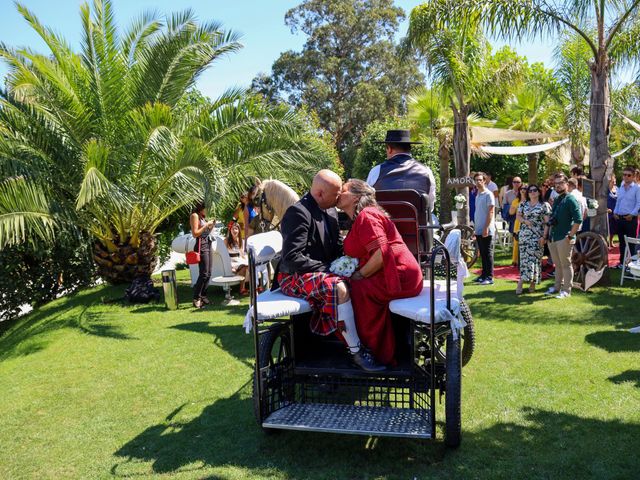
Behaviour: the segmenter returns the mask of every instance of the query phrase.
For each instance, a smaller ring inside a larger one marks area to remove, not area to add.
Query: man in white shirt
[[[486,178],[486,189],[493,194],[496,200],[498,199],[499,189],[496,183],[492,181],[492,177],[490,173],[484,173],[484,174]]]
[[[431,211],[433,211],[436,193],[436,184],[432,169],[414,159],[411,155],[411,144],[419,144],[423,142],[411,142],[409,130],[388,130],[384,141],[375,143],[385,143],[387,160],[381,164],[372,168],[367,177],[367,183],[377,190],[387,190],[410,189],[427,194]]]
[[[581,183],[582,183],[580,178],[570,178],[568,181],[568,190],[569,194],[574,196],[579,203],[583,220],[586,216],[587,210],[587,202],[585,198],[580,190]],[[578,232],[582,230],[582,222],[578,228]]]

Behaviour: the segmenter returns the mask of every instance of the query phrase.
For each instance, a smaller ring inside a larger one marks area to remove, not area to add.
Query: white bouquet
[[[343,256],[333,261],[330,266],[330,272],[331,272],[342,277],[350,277],[355,271],[358,265],[358,259],[347,256]]]
[[[587,208],[590,209],[597,210],[599,206],[599,204],[597,200],[595,199],[587,199]]]
[[[464,195],[462,194],[456,194],[454,198],[455,203],[458,204],[464,205],[466,203],[466,199]]]

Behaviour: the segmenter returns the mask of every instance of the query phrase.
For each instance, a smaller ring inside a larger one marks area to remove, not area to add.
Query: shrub
[[[41,241],[37,241],[3,249],[0,253],[0,320],[7,320],[17,317],[23,305],[37,306],[54,299],[63,294],[71,293],[92,283],[95,279],[95,267],[92,261],[92,242],[88,236],[77,231],[73,232],[63,231],[57,236],[55,244],[49,245]]]

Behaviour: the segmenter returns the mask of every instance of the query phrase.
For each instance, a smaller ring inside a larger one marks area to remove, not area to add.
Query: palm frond
[[[0,182],[0,249],[9,246],[25,242],[27,235],[35,235],[46,241],[54,241],[56,221],[52,212],[45,192],[42,186],[22,176],[8,178]]]

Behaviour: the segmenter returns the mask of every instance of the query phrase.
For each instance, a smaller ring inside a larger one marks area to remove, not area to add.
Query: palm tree
[[[505,105],[496,112],[496,127],[532,132],[541,132],[545,133],[558,131],[560,126],[561,114],[557,104],[553,101],[546,91],[536,87],[535,82],[521,89],[507,101]],[[539,153],[531,153],[527,155],[528,165],[528,183],[537,183],[537,176]]]
[[[408,98],[408,116],[417,131],[418,136],[423,139],[434,136],[438,142],[438,154],[440,166],[440,208],[441,222],[451,222],[450,214],[452,206],[452,192],[446,187],[449,177],[451,153],[453,142],[454,123],[452,110],[448,102],[448,98],[439,90],[435,88],[421,88],[411,93]],[[469,126],[486,126],[493,125],[493,122],[480,118],[476,113],[471,113],[467,118]]]
[[[451,195],[446,187],[449,176],[450,156],[453,137],[453,121],[452,112],[447,102],[446,96],[440,91],[434,88],[421,88],[411,93],[408,98],[408,117],[418,130],[418,135],[422,137],[427,136],[434,136],[438,141],[438,154],[440,166],[440,198],[441,222],[451,222],[450,216],[451,206]]]
[[[571,139],[571,154],[573,162],[579,165],[583,164],[586,151],[585,147],[588,143],[589,123],[589,94],[591,86],[591,73],[589,69],[589,61],[591,57],[591,49],[577,33],[566,33],[563,37],[554,54],[556,65],[554,72],[554,77],[557,81],[557,88],[549,88],[548,90],[556,101],[564,110],[563,124]]]
[[[472,111],[488,110],[494,102],[499,102],[520,79],[522,71],[522,62],[508,47],[492,54],[490,45],[479,29],[469,28],[462,24],[444,29],[426,29],[424,24],[416,22],[412,15],[406,42],[407,46],[416,50],[425,60],[435,86],[447,96],[453,115],[454,128],[453,135],[453,149],[456,175],[460,177],[469,175],[471,150],[468,118]],[[469,224],[469,210],[466,206],[459,211],[460,223]],[[460,190],[468,199],[468,187]]]
[[[566,29],[574,32],[581,37],[591,52],[590,70],[591,74],[590,113],[590,169],[592,177],[595,181],[599,204],[598,215],[591,221],[592,229],[606,236],[607,226],[606,211],[607,179],[614,166],[610,158],[608,139],[610,104],[610,91],[609,78],[613,64],[621,66],[632,64],[637,60],[640,45],[637,41],[640,30],[640,0],[560,0],[551,3],[545,0],[430,0],[412,11],[411,24],[425,36],[457,25],[486,28],[489,33],[499,35],[507,39],[538,36],[549,36],[562,34]]]
[[[23,6],[17,8],[50,49],[50,56],[0,45],[0,55],[10,67],[6,91],[0,94],[0,171],[5,179],[0,186],[0,247],[24,241],[31,234],[54,240],[56,231],[68,225],[78,225],[92,233],[96,240],[94,256],[101,275],[113,282],[122,282],[152,272],[156,257],[155,233],[164,219],[201,199],[214,202],[237,190],[247,175],[275,175],[298,182],[309,177],[316,164],[329,163],[325,150],[308,138],[308,127],[303,118],[281,107],[268,106],[241,90],[229,91],[216,100],[200,102],[185,108],[184,99],[200,73],[219,57],[240,49],[236,33],[223,31],[217,23],[197,24],[193,12],[187,10],[164,19],[154,14],[145,14],[120,36],[114,21],[111,1],[94,0],[93,8],[82,5],[83,42],[79,55]]]

